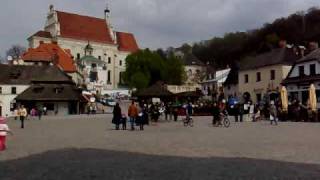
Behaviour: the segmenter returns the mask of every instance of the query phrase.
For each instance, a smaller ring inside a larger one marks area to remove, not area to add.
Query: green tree
[[[146,88],[148,86],[149,82],[150,81],[148,76],[145,74],[141,72],[137,72],[133,74],[133,75],[130,79],[130,84],[128,84],[132,87],[134,87],[138,89]]]
[[[184,83],[186,81],[187,77],[184,67],[184,66],[181,60],[173,56],[170,56],[167,61],[166,64],[166,70],[165,75],[166,75],[165,79],[166,79],[168,84],[176,85],[180,85]]]
[[[153,52],[147,49],[145,50],[141,50],[133,54],[128,56],[126,60],[126,70],[124,74],[124,79],[126,83],[132,88],[136,88],[140,89],[151,85],[159,81],[162,81],[169,84],[182,84],[184,77],[184,68],[181,61],[177,59],[172,56],[166,60],[160,56],[157,52]]]

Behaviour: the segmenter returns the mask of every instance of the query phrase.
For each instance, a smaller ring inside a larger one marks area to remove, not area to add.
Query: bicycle
[[[193,117],[188,116],[187,117],[183,119],[183,123],[185,127],[188,126],[193,127],[194,126],[194,122],[192,118]]]
[[[231,124],[231,123],[228,117],[228,113],[226,110],[224,113],[223,111],[220,115],[220,122],[221,120],[220,125],[222,125],[227,128],[229,128]]]

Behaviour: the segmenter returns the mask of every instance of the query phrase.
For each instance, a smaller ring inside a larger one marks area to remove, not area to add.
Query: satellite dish
[[[10,61],[14,60],[13,59],[12,56],[7,56],[7,60]]]

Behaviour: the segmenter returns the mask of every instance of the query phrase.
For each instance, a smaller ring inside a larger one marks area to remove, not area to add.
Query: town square
[[[192,179],[267,179],[271,176],[280,179],[318,179],[320,167],[318,132],[320,124],[290,123],[281,123],[277,126],[272,126],[267,122],[252,122],[234,123],[228,128],[211,127],[211,118],[207,117],[196,118],[194,128],[184,127],[182,122],[162,121],[158,124],[146,127],[144,131],[116,131],[111,123],[112,115],[83,115],[71,117],[46,117],[41,120],[27,120],[25,129],[21,130],[18,122],[14,121],[9,123],[15,134],[10,137],[7,151],[1,154],[1,170],[0,179],[91,179],[102,179],[106,178],[115,179],[159,179],[168,178],[179,179],[183,178]]]
[[[0,6],[0,101],[0,179],[8,180],[83,179],[236,179],[276,179],[311,179],[320,179],[320,32],[320,4],[315,0],[304,1],[274,0],[261,1],[239,0],[216,1],[204,0],[199,2],[186,0],[165,1],[149,0],[88,1],[30,0],[27,7],[17,0],[10,0]]]

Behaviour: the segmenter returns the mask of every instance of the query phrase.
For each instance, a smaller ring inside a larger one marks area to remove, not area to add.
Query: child
[[[122,130],[126,130],[127,118],[125,114],[122,114],[121,120],[122,126]]]
[[[2,117],[0,117],[0,151],[4,151],[6,148],[6,137],[8,133],[11,133],[12,135],[12,133],[9,128],[7,124],[6,123],[6,119]]]

